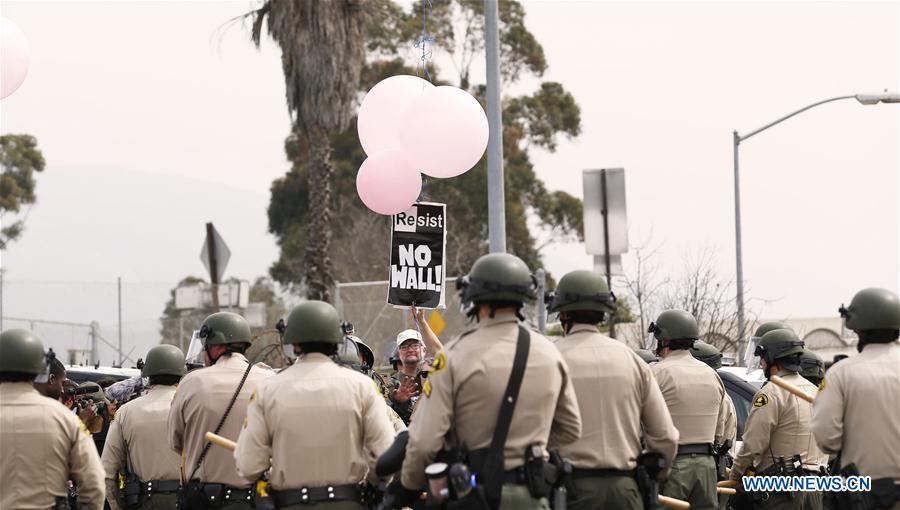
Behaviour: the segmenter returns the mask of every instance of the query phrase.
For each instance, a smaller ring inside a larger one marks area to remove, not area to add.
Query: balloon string
[[[422,30],[421,37],[416,41],[415,48],[421,48],[422,52],[420,59],[420,64],[417,65],[416,72],[417,78],[419,74],[420,65],[427,81],[432,82],[432,78],[428,70],[427,62],[432,56],[432,51],[427,49],[427,43],[435,43],[435,38],[429,35],[427,31],[427,20],[433,9],[432,0],[423,0],[422,5]]]

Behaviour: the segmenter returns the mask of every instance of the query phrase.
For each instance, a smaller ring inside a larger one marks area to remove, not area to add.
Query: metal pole
[[[612,291],[611,274],[611,259],[609,247],[608,203],[606,169],[601,169],[601,192],[602,206],[601,211],[603,219],[604,229],[604,246],[605,272],[608,288]],[[609,326],[610,338],[616,338],[615,321],[615,313],[610,315]]]
[[[334,304],[339,316],[343,319],[343,312],[342,310],[343,306],[341,298],[341,283],[336,281],[334,283]]]
[[[210,222],[206,224],[207,244],[211,285],[213,312],[219,312],[220,310],[218,294],[218,284],[217,255],[215,245],[214,229],[213,224]]]
[[[504,180],[502,136],[502,110],[500,88],[499,55],[498,0],[485,0],[485,34],[487,98],[489,129],[489,139],[487,151],[488,183],[489,241],[490,253],[506,252]]]
[[[121,368],[123,362],[122,349],[122,286],[121,277],[118,277],[118,364]]]
[[[743,282],[741,223],[740,200],[739,157],[739,146],[742,139],[736,130],[733,133],[733,147],[734,159],[735,227],[736,259],[736,273],[738,333],[738,346],[739,360],[746,347],[745,331]]]
[[[0,331],[4,330],[3,329],[3,280],[4,272],[2,268],[0,268]]]
[[[95,321],[90,322],[90,327],[91,353],[91,359],[89,363],[93,364],[99,361],[98,342],[99,331],[98,333],[99,324]]]
[[[546,273],[544,269],[538,269],[536,272],[536,277],[538,284],[538,311],[537,309],[538,327],[539,330],[543,335],[546,331],[547,313],[545,300],[546,282]]]

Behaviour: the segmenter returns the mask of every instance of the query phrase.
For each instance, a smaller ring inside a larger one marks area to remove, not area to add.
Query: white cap
[[[413,339],[420,343],[423,343],[421,334],[417,331],[413,329],[407,329],[398,334],[396,343],[398,347],[408,340]]]

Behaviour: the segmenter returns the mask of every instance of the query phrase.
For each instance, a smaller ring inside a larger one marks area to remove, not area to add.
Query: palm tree
[[[308,243],[305,251],[303,272],[307,290],[307,298],[330,301],[333,282],[332,263],[329,257],[332,197],[331,192],[332,168],[330,135],[347,129],[355,110],[360,74],[364,62],[366,45],[365,30],[368,6],[366,0],[267,0],[253,15],[252,40],[259,47],[263,22],[267,19],[268,34],[281,46],[287,104],[293,119],[293,135],[305,142],[306,150],[296,151],[296,159],[305,161],[308,165],[310,217]]]

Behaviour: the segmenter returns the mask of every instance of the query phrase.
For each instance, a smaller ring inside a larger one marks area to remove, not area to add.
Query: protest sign
[[[444,308],[444,299],[446,220],[446,204],[421,202],[415,204],[405,212],[392,216],[392,228],[389,284],[387,302],[397,307]]]

